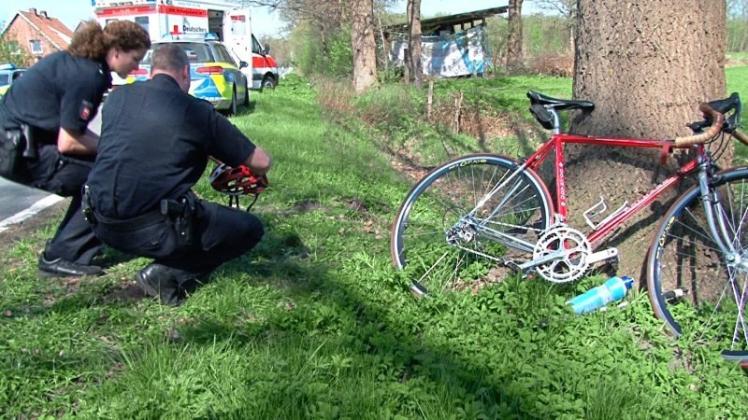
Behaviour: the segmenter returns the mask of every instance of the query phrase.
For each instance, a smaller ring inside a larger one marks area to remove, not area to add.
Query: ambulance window
[[[261,54],[262,49],[259,43],[253,34],[252,39],[252,52],[256,54]]]
[[[149,32],[149,17],[145,16],[139,16],[134,18],[135,23],[136,23],[142,27],[146,32]]]

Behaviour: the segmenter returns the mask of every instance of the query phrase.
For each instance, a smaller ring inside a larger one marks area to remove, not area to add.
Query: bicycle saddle
[[[560,110],[567,109],[578,109],[586,111],[592,111],[595,106],[593,102],[584,100],[567,100],[554,98],[534,91],[528,91],[527,95],[530,100],[532,105],[538,104],[543,106],[548,109],[549,108]]]

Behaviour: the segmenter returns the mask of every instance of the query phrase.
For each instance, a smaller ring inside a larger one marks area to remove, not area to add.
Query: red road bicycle
[[[525,274],[533,272],[552,283],[570,282],[585,276],[595,265],[617,259],[617,248],[603,246],[616,230],[667,191],[688,178],[694,178],[697,184],[680,195],[666,213],[655,233],[647,258],[647,290],[655,313],[677,337],[683,335],[725,342],[723,356],[728,360],[748,361],[748,331],[744,314],[748,291],[748,167],[719,170],[705,144],[724,145],[732,136],[748,145],[748,138],[737,130],[741,108],[739,96],[735,93],[725,99],[700,105],[705,120],[688,124],[695,134],[671,140],[615,138],[575,135],[561,132],[558,112],[562,110],[592,111],[595,105],[590,101],[556,99],[536,92],[528,92],[532,114],[546,128],[552,130],[552,137],[522,162],[494,154],[471,154],[454,159],[432,170],[411,189],[399,210],[391,231],[391,254],[394,264],[412,279],[411,290],[418,296],[446,290],[485,276],[494,265],[503,264]],[[564,175],[564,148],[566,144],[655,149],[690,149],[689,160],[670,176],[632,204],[627,203],[604,216],[606,204],[602,201],[583,214],[588,227],[584,232],[568,225],[567,188]],[[555,156],[555,201],[537,173],[541,165],[552,152]]]

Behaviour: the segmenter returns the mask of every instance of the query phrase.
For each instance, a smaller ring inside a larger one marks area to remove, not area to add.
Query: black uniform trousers
[[[90,225],[86,221],[81,210],[82,198],[82,188],[93,165],[93,156],[90,161],[61,155],[58,150],[56,145],[48,144],[43,144],[38,147],[38,160],[24,160],[25,172],[25,180],[23,184],[65,197],[71,197],[70,204],[52,239],[47,244],[44,252],[47,260],[53,260],[58,258],[84,265],[90,265],[93,258],[102,248],[101,242],[96,238]]]
[[[195,212],[193,216],[192,238],[189,244],[179,240],[177,231],[174,226],[174,220],[155,211],[138,218],[118,221],[107,218],[103,221],[101,216],[94,211],[97,220],[93,227],[98,238],[111,247],[126,253],[139,256],[153,258],[154,262],[172,268],[175,273],[176,280],[182,288],[193,289],[190,285],[197,279],[201,279],[225,262],[240,256],[252,249],[260,240],[265,232],[260,220],[250,213],[197,199]]]

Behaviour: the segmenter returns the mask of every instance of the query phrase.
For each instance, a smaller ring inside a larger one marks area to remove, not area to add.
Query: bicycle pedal
[[[586,262],[589,264],[593,264],[609,260],[618,258],[618,253],[617,248],[609,248],[604,250],[593,253],[588,256]]]

